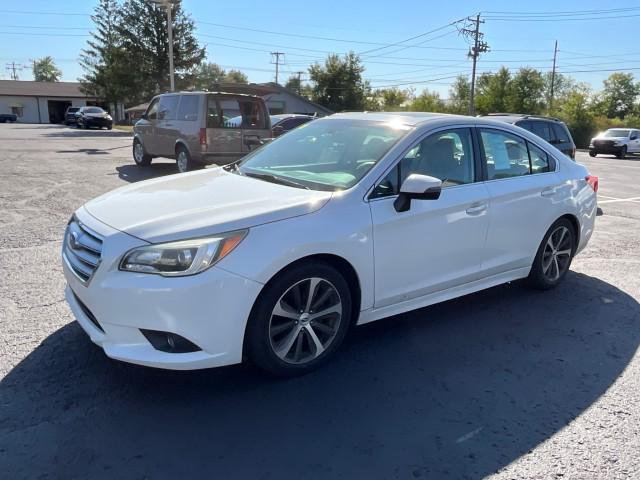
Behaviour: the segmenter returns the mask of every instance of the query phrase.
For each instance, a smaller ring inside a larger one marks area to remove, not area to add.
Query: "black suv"
[[[491,113],[484,116],[496,120],[516,125],[529,131],[542,138],[575,161],[576,146],[565,123],[556,118],[520,114],[506,113]]]

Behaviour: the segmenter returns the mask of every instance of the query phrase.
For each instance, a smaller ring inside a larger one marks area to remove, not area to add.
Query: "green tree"
[[[353,110],[363,110],[370,106],[372,97],[371,90],[369,83],[363,80],[362,75],[365,69],[358,55],[351,52],[342,57],[335,54],[330,54],[323,65],[316,63],[309,68],[310,79],[312,83],[311,95],[313,101],[334,111]]]
[[[605,115],[609,118],[618,118],[623,119],[634,110],[634,106],[637,98],[640,93],[640,86],[634,80],[633,74],[629,73],[621,73],[617,72],[610,75],[603,83],[603,90],[600,95],[597,108]]]
[[[165,9],[147,0],[125,0],[121,6],[116,29],[119,39],[119,46],[126,52],[129,63],[136,76],[137,99],[148,99],[155,94],[169,90],[170,83],[169,72],[167,15]],[[183,88],[191,83],[189,72],[202,62],[205,57],[205,49],[200,47],[194,35],[194,21],[182,11],[180,2],[172,5],[173,54],[177,88]]]
[[[386,111],[398,111],[406,108],[406,104],[413,99],[414,93],[413,89],[402,89],[395,87],[376,90],[377,92],[381,108]]]
[[[227,72],[224,76],[223,82],[245,84],[249,83],[247,75],[242,72],[238,70],[234,70],[232,69]]]
[[[52,57],[50,56],[46,56],[35,61],[33,65],[33,70],[34,80],[40,82],[59,82],[62,73],[56,66]]]
[[[87,42],[87,47],[80,52],[80,64],[84,71],[84,75],[80,79],[82,91],[87,95],[99,98],[110,104],[124,101],[131,96],[137,97],[137,85],[138,79],[135,68],[127,54],[120,44],[120,38],[117,31],[117,26],[121,20],[119,3],[115,0],[100,0],[91,17],[94,24],[94,29],[91,33],[91,38]]]
[[[554,78],[551,72],[547,72],[542,76],[545,84],[545,100],[546,110],[549,115],[553,115],[562,109],[564,102],[568,99],[569,95],[573,93],[577,87],[576,81],[572,78],[566,75],[560,73],[556,73]],[[553,78],[553,100],[551,97],[551,90],[552,76]]]
[[[302,87],[300,77],[297,75],[290,75],[285,84],[285,88],[296,93],[300,94],[302,90]]]
[[[444,102],[437,92],[431,92],[427,89],[426,89],[413,100],[409,107],[409,111],[430,112],[444,112],[447,110]]]
[[[594,115],[590,99],[590,90],[584,85],[577,85],[571,90],[566,92],[563,97],[562,108],[558,115],[565,121],[571,132],[575,143],[579,147],[587,147],[591,138],[595,131],[596,127]]]
[[[203,62],[192,71],[191,75],[193,79],[193,88],[197,90],[211,90],[215,89],[215,85],[221,83],[224,79],[226,73],[225,70],[215,63],[209,62]]]
[[[527,67],[523,67],[513,77],[510,83],[507,91],[506,106],[508,110],[514,113],[533,114],[541,114],[544,108],[544,94],[545,84],[541,73],[537,70]]]
[[[463,75],[461,75],[456,78],[449,91],[449,100],[448,109],[451,113],[460,114],[468,114],[469,110],[470,96],[470,83],[467,77]]]
[[[507,112],[506,99],[511,79],[511,74],[506,67],[501,67],[495,74],[485,73],[478,78],[476,85],[476,92],[475,99],[476,109],[479,114],[483,114],[501,112]]]

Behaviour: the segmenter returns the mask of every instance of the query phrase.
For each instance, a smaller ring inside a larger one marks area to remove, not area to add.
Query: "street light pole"
[[[174,68],[173,45],[173,39],[172,16],[172,4],[170,3],[166,5],[168,25],[168,43],[169,59],[170,81],[170,91],[175,91]]]
[[[167,13],[168,31],[168,44],[170,84],[170,91],[175,91],[174,68],[173,41],[172,12],[172,6],[181,0],[149,0],[153,3],[157,5],[165,8]]]

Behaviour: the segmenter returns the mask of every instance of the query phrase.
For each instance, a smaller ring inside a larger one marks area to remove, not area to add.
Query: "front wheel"
[[[556,287],[564,278],[569,270],[575,249],[575,233],[573,224],[565,218],[561,218],[552,225],[545,235],[535,257],[528,279],[530,285],[537,289],[544,290],[550,289]]]
[[[597,152],[595,151],[589,151],[589,156],[591,157],[595,157],[597,156]]]
[[[352,318],[352,303],[351,294],[347,283],[342,275],[330,265],[320,262],[315,262],[285,271],[267,285],[254,305],[248,324],[245,339],[246,352],[251,360],[260,368],[277,376],[292,376],[307,373],[318,367],[332,357],[341,345],[348,331]]]
[[[136,165],[140,166],[145,167],[151,164],[152,157],[145,152],[144,147],[141,141],[137,138],[135,138],[133,144],[133,157]]]
[[[626,157],[627,153],[627,147],[625,146],[623,146],[620,151],[616,156],[619,159],[623,159]]]

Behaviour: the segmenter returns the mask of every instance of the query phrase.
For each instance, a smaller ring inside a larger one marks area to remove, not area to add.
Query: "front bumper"
[[[113,125],[113,120],[111,120],[104,118],[94,118],[88,117],[83,119],[82,118],[82,123],[87,126],[90,127],[109,127]]]
[[[243,339],[248,315],[263,285],[215,267],[195,276],[166,278],[161,276],[118,271],[120,256],[134,246],[143,245],[142,241],[101,224],[81,209],[76,214],[80,220],[104,238],[102,260],[88,284],[83,283],[63,260],[63,270],[68,283],[65,294],[68,304],[79,323],[94,343],[102,347],[107,356],[122,361],[159,368],[182,370],[214,367],[238,363],[242,360]],[[155,349],[142,333],[141,329],[174,333],[196,344],[202,350],[186,353],[170,353]]]
[[[598,144],[593,144],[588,147],[590,152],[606,154],[612,154],[616,155],[622,152],[624,145],[620,145]]]

